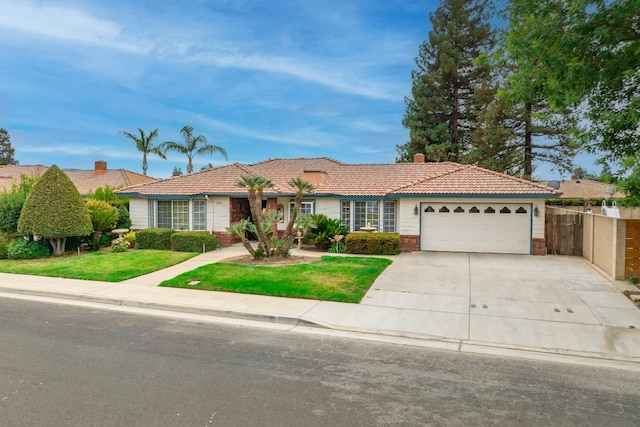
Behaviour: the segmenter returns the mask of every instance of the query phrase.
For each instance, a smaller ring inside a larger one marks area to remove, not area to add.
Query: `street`
[[[154,317],[53,304],[0,298],[0,426],[58,425],[63,426],[277,426],[468,425],[637,425],[640,396],[640,373],[628,371],[449,352],[332,337]]]

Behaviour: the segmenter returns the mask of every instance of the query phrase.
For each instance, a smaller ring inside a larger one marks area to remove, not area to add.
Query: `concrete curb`
[[[640,356],[636,358],[605,354],[541,348],[470,341],[389,330],[368,330],[334,325],[324,322],[314,322],[301,318],[200,307],[158,303],[128,299],[111,298],[82,294],[70,294],[58,292],[3,287],[0,291],[0,296],[4,293],[101,304],[112,306],[129,307],[169,312],[175,312],[278,324],[299,327],[317,334],[330,334],[371,341],[428,348],[439,350],[522,358],[533,360],[556,362],[640,371]]]
[[[201,315],[267,322],[297,326],[307,326],[321,328],[327,328],[327,326],[300,318],[257,313],[249,313],[236,311],[175,304],[167,304],[129,299],[112,298],[83,294],[70,294],[59,292],[2,287],[0,293],[7,293],[70,300],[80,301],[110,305],[152,309],[156,310],[178,312]]]

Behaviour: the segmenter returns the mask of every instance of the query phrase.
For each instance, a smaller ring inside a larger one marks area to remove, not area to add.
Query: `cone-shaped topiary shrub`
[[[25,202],[18,223],[18,233],[25,235],[35,235],[48,240],[54,251],[54,256],[64,253],[66,237],[79,236],[89,236],[93,230],[91,219],[85,203],[75,186],[61,169],[54,165],[46,171],[35,185]]]

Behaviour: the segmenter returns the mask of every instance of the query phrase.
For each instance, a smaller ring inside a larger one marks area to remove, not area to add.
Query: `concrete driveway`
[[[520,347],[578,354],[596,353],[609,356],[640,357],[640,311],[608,280],[596,271],[586,260],[576,257],[428,252],[403,253],[382,273],[359,306],[322,302],[303,317],[309,320],[339,327],[395,333],[405,336],[429,337],[451,343],[479,343],[495,346]]]

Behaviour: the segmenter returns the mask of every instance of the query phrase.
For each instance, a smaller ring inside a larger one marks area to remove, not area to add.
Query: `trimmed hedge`
[[[172,251],[190,252],[203,252],[203,244],[206,252],[217,249],[218,245],[218,241],[216,236],[205,231],[183,231],[179,232],[175,232],[170,238]]]
[[[171,235],[176,233],[173,229],[167,228],[151,228],[147,229],[143,229],[136,232],[136,248],[141,249],[171,250]]]
[[[346,236],[345,241],[346,252],[352,254],[383,255],[395,255],[400,253],[400,235],[395,233],[352,233]]]

